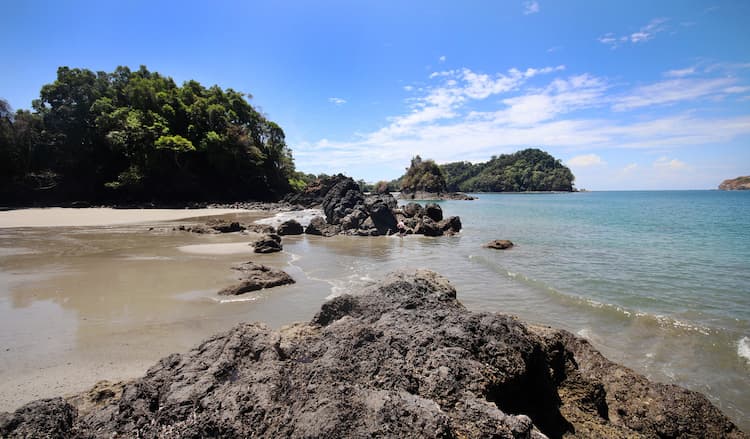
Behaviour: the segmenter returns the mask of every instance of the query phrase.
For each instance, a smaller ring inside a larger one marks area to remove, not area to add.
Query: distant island
[[[750,176],[741,176],[734,179],[729,179],[725,180],[719,185],[718,190],[750,190]]]
[[[488,162],[473,164],[469,162],[456,162],[439,165],[432,160],[424,160],[418,155],[412,159],[410,166],[402,177],[390,183],[390,187],[396,187],[400,189],[404,198],[461,198],[461,192],[547,192],[551,191],[566,192],[573,191],[574,176],[570,170],[547,152],[534,148],[529,148],[510,154],[494,156]]]

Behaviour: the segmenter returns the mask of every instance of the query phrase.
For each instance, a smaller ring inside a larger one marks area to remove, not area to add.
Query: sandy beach
[[[308,310],[297,312],[283,301],[269,301],[267,291],[253,294],[232,303],[214,297],[217,290],[236,282],[231,265],[253,259],[251,243],[258,235],[253,233],[205,235],[171,229],[178,224],[204,223],[208,218],[222,218],[247,224],[274,215],[270,212],[235,209],[133,209],[89,208],[85,209],[35,208],[0,212],[0,411],[12,410],[31,400],[82,392],[101,380],[127,380],[140,376],[160,358],[171,353],[185,351],[206,337],[248,320],[265,321],[275,326],[308,317]],[[290,257],[285,254],[263,256],[263,263],[284,268]],[[290,299],[304,292],[298,287],[274,290],[278,296],[289,295]],[[291,270],[302,286],[306,285],[304,276]]]
[[[189,218],[247,212],[251,211],[240,209],[217,209],[213,208],[197,209],[125,209],[103,208],[64,208],[53,207],[49,208],[34,208],[10,210],[0,212],[0,228],[41,227],[77,227],[106,226],[130,224],[141,224],[162,221],[171,221]]]

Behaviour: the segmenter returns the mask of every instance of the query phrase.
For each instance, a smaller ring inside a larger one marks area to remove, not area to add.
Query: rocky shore
[[[11,413],[0,414],[0,437],[55,437],[64,438],[119,437],[165,438],[178,437],[439,437],[443,438],[644,437],[747,437],[701,394],[672,385],[654,383],[628,369],[608,361],[587,342],[565,331],[527,325],[508,315],[468,312],[456,298],[456,291],[447,280],[432,271],[396,272],[363,293],[340,296],[324,304],[310,322],[297,324],[275,331],[260,323],[248,323],[211,337],[186,354],[174,354],[160,360],[141,378],[121,385],[102,385],[77,397],[37,400]]]

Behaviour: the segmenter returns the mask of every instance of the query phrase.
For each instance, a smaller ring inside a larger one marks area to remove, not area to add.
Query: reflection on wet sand
[[[157,359],[170,353],[187,350],[202,339],[242,321],[263,320],[272,326],[310,317],[312,311],[302,302],[289,306],[286,300],[298,301],[303,292],[322,284],[314,280],[306,281],[303,273],[289,266],[290,256],[286,254],[256,255],[248,244],[255,236],[248,234],[199,235],[171,229],[182,223],[162,224],[149,231],[151,225],[63,228],[6,229],[0,236],[0,280],[0,410],[10,410],[29,400],[82,390],[102,379],[117,379],[138,376]],[[254,293],[252,301],[220,302],[214,293],[236,281],[231,265],[252,259],[285,269],[298,280],[298,285]],[[264,216],[256,213],[232,213],[221,218],[249,222]],[[314,310],[326,294],[325,284],[316,301],[309,301]],[[185,222],[203,222],[205,217]]]

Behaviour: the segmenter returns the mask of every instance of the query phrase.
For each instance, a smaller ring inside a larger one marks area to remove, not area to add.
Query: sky
[[[724,179],[750,174],[750,1],[596,1],[506,0],[455,2],[431,1],[140,1],[26,1],[4,2],[0,8],[0,97],[17,109],[30,108],[42,85],[53,82],[59,65],[111,72],[120,64],[136,69],[141,65],[182,82],[191,79],[252,94],[251,103],[284,129],[298,170],[311,173],[342,173],[371,182],[399,178],[415,154],[442,163],[463,160],[477,162],[529,147],[540,147],[568,165],[576,177],[576,187],[592,190],[713,189]]]

